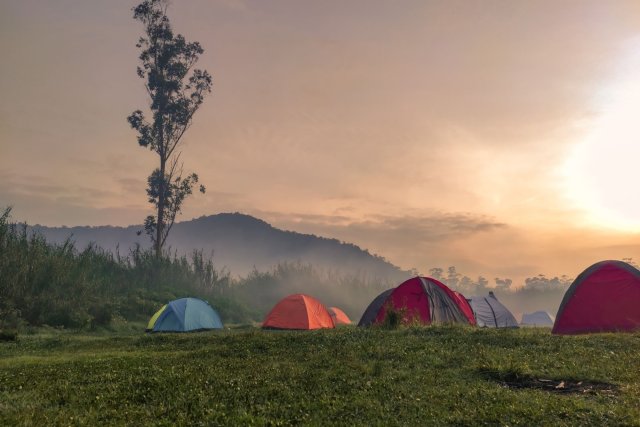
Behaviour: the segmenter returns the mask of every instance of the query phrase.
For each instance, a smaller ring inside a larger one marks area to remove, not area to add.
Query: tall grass
[[[226,296],[231,280],[228,273],[216,270],[211,259],[206,259],[200,251],[194,251],[190,258],[166,255],[158,259],[151,251],[136,247],[125,256],[110,253],[94,245],[79,250],[70,239],[61,244],[50,244],[39,233],[28,233],[26,225],[10,223],[10,207],[0,214],[0,329],[14,329],[25,325],[73,328],[87,328],[108,325],[115,316],[130,320],[144,320],[169,300],[185,296],[196,296],[209,300],[226,322],[243,322],[249,320],[248,313],[244,307]]]

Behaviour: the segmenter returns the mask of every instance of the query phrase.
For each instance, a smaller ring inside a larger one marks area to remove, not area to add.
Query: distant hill
[[[407,277],[409,273],[402,270],[378,256],[371,254],[355,245],[328,238],[277,229],[264,221],[248,215],[237,213],[222,213],[177,223],[173,227],[167,244],[179,254],[187,254],[196,249],[201,249],[207,254],[213,253],[214,263],[219,267],[225,267],[234,275],[243,275],[255,268],[262,271],[268,270],[279,262],[288,261],[309,263],[319,268],[364,275],[368,277],[394,281]],[[92,242],[105,249],[115,251],[117,247],[121,255],[126,255],[137,242],[146,248],[150,245],[148,237],[144,233],[138,237],[137,232],[144,228],[140,225],[125,227],[102,226],[94,227],[46,227],[37,225],[31,228],[42,233],[48,241],[60,243],[71,237],[78,248],[83,248]]]

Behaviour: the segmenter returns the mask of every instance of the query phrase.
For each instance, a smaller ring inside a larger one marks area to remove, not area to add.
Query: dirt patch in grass
[[[615,384],[588,379],[578,379],[570,378],[566,379],[556,378],[545,378],[509,370],[502,371],[498,370],[482,369],[479,372],[482,377],[488,380],[493,381],[509,389],[537,389],[547,391],[551,393],[568,394],[599,394],[616,395],[619,391],[619,386]]]

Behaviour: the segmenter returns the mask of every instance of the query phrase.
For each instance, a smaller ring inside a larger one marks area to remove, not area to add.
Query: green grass
[[[95,425],[100,424],[159,425],[286,425],[291,424],[344,425],[640,425],[640,334],[615,334],[569,337],[551,336],[548,330],[480,330],[468,328],[430,327],[391,331],[348,328],[315,332],[268,332],[255,329],[188,334],[143,335],[129,332],[114,334],[51,333],[20,336],[19,341],[0,343],[0,425]],[[609,383],[608,389],[564,394],[535,388],[509,388],[508,383],[519,378],[596,382]]]

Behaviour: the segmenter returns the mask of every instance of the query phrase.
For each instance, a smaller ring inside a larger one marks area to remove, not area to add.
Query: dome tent
[[[375,298],[372,301],[366,309],[361,318],[358,324],[359,327],[363,326],[367,326],[371,325],[374,321],[379,311],[383,305],[394,288],[392,288],[384,291]]]
[[[599,332],[608,332],[640,330],[640,271],[634,267],[624,262],[608,260],[594,264],[579,275],[567,290],[562,301],[551,333],[558,334],[577,334]]]
[[[313,297],[303,294],[294,294],[286,297],[279,301],[266,316],[264,321],[262,327],[268,329],[283,329],[306,330],[325,328],[334,328],[335,325],[330,313],[322,303]]]
[[[518,322],[510,311],[502,304],[498,301],[493,292],[489,292],[488,296],[485,297],[479,296],[472,297],[468,299],[470,305],[473,311],[478,327],[501,328],[518,328]]]
[[[333,320],[335,325],[349,325],[352,323],[349,317],[340,309],[336,307],[329,307],[328,310]]]
[[[523,326],[546,327],[551,327],[554,323],[554,319],[552,315],[545,311],[537,311],[532,313],[524,313],[521,320],[520,325]]]
[[[415,277],[404,282],[395,288],[384,292],[375,299],[366,310],[358,325],[365,326],[383,323],[389,308],[405,311],[403,320],[404,324],[416,321],[423,324],[459,323],[475,325],[475,321],[467,302],[462,302],[460,298],[456,296],[452,290],[442,283],[434,279],[425,277]]]
[[[222,329],[223,325],[219,316],[215,310],[205,301],[197,298],[182,298],[170,302],[164,306],[153,315],[149,322],[146,330],[149,332],[184,332],[214,329]]]

